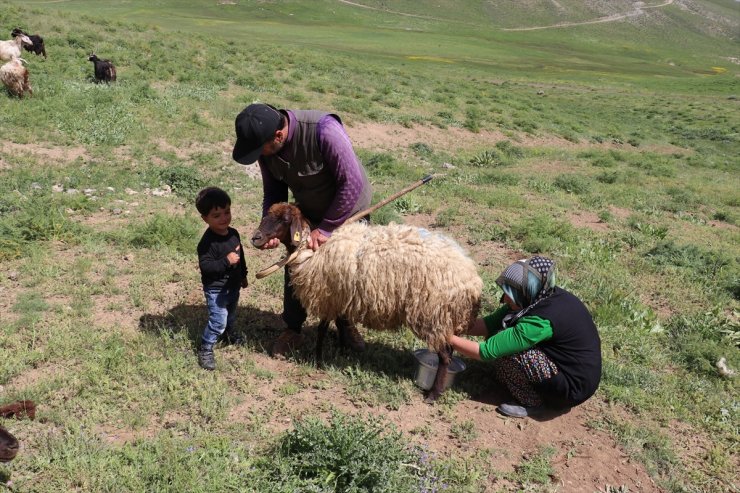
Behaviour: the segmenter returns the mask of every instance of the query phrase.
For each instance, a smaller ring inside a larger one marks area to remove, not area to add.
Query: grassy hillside
[[[571,458],[596,454],[581,436],[556,437],[530,422],[517,429],[540,440],[523,446],[512,425],[465,406],[485,396],[486,366],[472,364],[461,383],[435,408],[415,407],[421,393],[410,383],[410,351],[419,343],[409,334],[367,334],[371,350],[360,358],[332,352],[327,373],[312,368],[310,347],[285,364],[263,356],[278,323],[283,279],[254,280],[242,299],[241,329],[251,340],[246,348],[218,348],[219,370],[203,376],[193,354],[205,315],[193,253],[203,225],[191,205],[195,192],[207,183],[222,186],[233,195],[236,226],[245,236],[258,222],[261,185],[230,160],[234,117],[248,102],[263,101],[286,107],[319,107],[339,111],[371,176],[377,201],[430,172],[445,175],[378,212],[377,222],[404,221],[447,232],[473,252],[486,286],[485,311],[495,307],[498,294],[493,280],[509,260],[539,252],[558,259],[563,284],[587,301],[601,332],[605,362],[602,388],[574,427],[619,443],[616,456],[638,461],[664,491],[732,491],[737,488],[738,379],[721,377],[714,364],[723,356],[731,369],[740,370],[738,306],[740,272],[739,103],[737,40],[725,33],[739,21],[732,2],[679,1],[622,22],[530,31],[502,30],[605,16],[633,8],[630,2],[541,2],[360,2],[386,12],[335,2],[94,2],[35,3],[0,0],[0,29],[18,26],[45,36],[49,59],[27,55],[35,96],[22,101],[0,94],[0,292],[1,400],[32,398],[41,404],[38,422],[5,421],[26,448],[4,472],[21,491],[236,491],[248,484],[255,491],[346,491],[343,473],[367,462],[387,471],[387,481],[358,491],[429,491],[445,482],[452,491],[555,491]],[[92,84],[91,50],[117,63],[119,82],[110,86]],[[600,478],[594,465],[571,479],[588,489]],[[247,258],[251,274],[270,261],[269,256],[252,251]],[[426,420],[395,436],[379,430],[404,426],[410,415]],[[434,459],[401,446],[408,442],[440,452]],[[627,476],[610,491],[644,490]],[[369,436],[376,437],[360,452],[350,446]],[[302,454],[313,447],[332,460]],[[381,427],[371,415],[389,420]]]

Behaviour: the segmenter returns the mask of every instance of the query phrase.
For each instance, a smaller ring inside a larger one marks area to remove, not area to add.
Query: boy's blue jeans
[[[202,341],[202,345],[212,345],[216,343],[220,335],[232,328],[235,320],[240,291],[240,286],[229,288],[222,288],[204,289],[204,293],[208,309],[208,322],[203,332]]]

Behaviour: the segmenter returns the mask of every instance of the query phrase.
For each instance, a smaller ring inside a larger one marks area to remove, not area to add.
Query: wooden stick
[[[433,177],[433,175],[427,175],[427,176],[389,197],[366,209],[355,214],[346,220],[343,224],[348,224],[354,222],[371,213],[390,202],[415,189],[429,182]]]

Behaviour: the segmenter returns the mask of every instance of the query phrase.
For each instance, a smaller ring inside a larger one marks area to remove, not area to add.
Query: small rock
[[[126,188],[125,191],[125,193],[129,195],[133,195],[138,194],[138,192],[129,188]]]
[[[115,192],[115,188],[108,186],[110,187],[106,187],[106,190],[110,192]]]
[[[442,168],[449,169],[454,169],[457,167],[452,164],[446,162],[442,164]]]
[[[19,275],[17,271],[10,271],[7,276],[9,280],[13,281],[17,281],[18,279],[18,275]]]
[[[88,188],[87,188],[83,190],[83,192],[86,196],[90,196],[94,194],[96,191],[96,189]]]
[[[52,192],[58,193],[63,192],[64,189],[62,185],[56,184],[52,186]]]
[[[79,193],[80,192],[76,189],[72,188],[66,190],[66,193],[72,195]]]
[[[115,208],[111,210],[111,213],[114,215],[118,215],[122,214],[123,210],[119,208]]]
[[[36,182],[32,182],[30,186],[31,189],[36,190],[42,189],[42,186],[38,183]]]

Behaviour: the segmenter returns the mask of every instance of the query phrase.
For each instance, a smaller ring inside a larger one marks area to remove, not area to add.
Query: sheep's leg
[[[317,328],[317,336],[315,353],[316,363],[317,368],[323,368],[322,354],[323,342],[327,333],[329,324],[328,320],[321,320]]]
[[[427,394],[424,400],[425,403],[430,404],[434,403],[444,390],[444,387],[448,369],[451,361],[452,353],[452,348],[448,346],[443,350],[438,352],[439,361],[434,382],[431,388]]]

